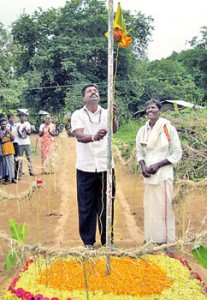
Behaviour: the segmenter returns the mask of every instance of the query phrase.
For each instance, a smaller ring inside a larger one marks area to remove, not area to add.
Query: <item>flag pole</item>
[[[112,136],[113,132],[112,128],[113,108],[114,92],[113,71],[114,73],[113,66],[113,60],[114,62],[113,53],[113,42],[114,38],[113,21],[114,17],[113,8],[113,0],[108,0],[108,102],[107,100],[108,106],[108,128],[107,151],[107,187],[106,222],[106,245],[109,251],[111,248],[112,226]],[[111,255],[107,254],[106,269],[106,274],[109,275],[110,273],[110,256]]]

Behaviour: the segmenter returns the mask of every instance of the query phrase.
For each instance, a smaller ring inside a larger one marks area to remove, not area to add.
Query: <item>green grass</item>
[[[114,135],[114,139],[119,139],[123,141],[131,141],[133,140],[135,144],[135,141],[138,130],[143,123],[144,118],[143,120],[142,118],[142,124],[141,122],[136,120],[132,120],[124,121],[125,122],[121,125],[120,126],[118,131]]]

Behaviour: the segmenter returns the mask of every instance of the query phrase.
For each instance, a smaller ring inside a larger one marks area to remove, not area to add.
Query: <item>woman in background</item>
[[[55,128],[56,130],[55,123],[54,125],[51,121],[51,117],[50,115],[46,115],[44,121],[44,123],[40,125],[39,130],[39,135],[41,138],[41,155],[42,169],[42,173],[44,174],[48,174],[50,173],[46,167],[46,163],[48,158],[51,156],[52,152],[53,152],[55,139],[54,140],[55,132]]]

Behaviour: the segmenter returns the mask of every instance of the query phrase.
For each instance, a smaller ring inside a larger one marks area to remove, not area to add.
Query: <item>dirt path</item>
[[[78,219],[76,193],[76,177],[75,162],[76,158],[75,143],[75,138],[69,138],[66,143],[63,143],[63,153],[67,153],[67,157],[65,157],[65,161],[61,165],[61,172],[59,172],[58,181],[58,185],[61,191],[60,212],[61,218],[59,218],[55,231],[55,244],[69,247],[83,245],[79,237],[78,228]],[[117,192],[115,204],[115,239],[118,246],[123,247],[134,247],[143,242],[143,235],[139,227],[137,226],[135,218],[131,212],[130,207],[124,192],[119,182],[119,178],[122,177],[121,170],[118,169],[117,175]],[[97,233],[97,245],[99,245],[99,238]]]

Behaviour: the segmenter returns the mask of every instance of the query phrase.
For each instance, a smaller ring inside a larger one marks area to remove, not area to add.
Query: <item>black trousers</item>
[[[106,244],[106,206],[107,198],[106,194],[107,186],[107,172],[94,172],[96,173],[88,172],[84,172],[77,169],[77,191],[78,201],[79,223],[79,232],[82,240],[85,245],[93,245],[96,241],[96,230],[97,218],[99,231],[101,238],[101,243],[102,245]],[[112,242],[113,240],[114,205],[115,187],[115,174],[113,169],[112,192]]]

